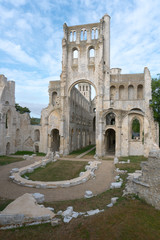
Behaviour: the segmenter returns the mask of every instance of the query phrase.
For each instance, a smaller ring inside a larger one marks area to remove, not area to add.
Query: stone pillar
[[[104,31],[103,29],[104,43],[104,58],[105,64],[109,70],[110,68],[110,16],[107,14],[105,14],[103,18],[104,22],[103,23],[103,27]]]
[[[101,118],[99,118],[99,121],[97,121],[96,125],[98,125],[98,131],[96,131],[96,154],[99,156],[97,157],[101,157],[103,155],[102,151],[103,153],[102,147],[103,149],[103,122]]]
[[[115,154],[117,157],[121,156],[121,131],[122,127],[120,125],[117,127],[116,136],[116,145]]]

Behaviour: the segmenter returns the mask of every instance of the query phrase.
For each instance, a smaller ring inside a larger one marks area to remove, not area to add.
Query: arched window
[[[97,28],[93,28],[92,31],[91,35],[91,39],[98,39],[98,29]]]
[[[141,85],[138,85],[137,90],[137,99],[143,99],[143,85],[139,84]]]
[[[92,37],[90,38],[94,39],[94,29],[92,29]]]
[[[11,120],[12,122],[11,117],[11,112],[9,109],[8,112],[6,114],[6,125],[5,123],[7,131],[7,135],[10,133],[11,129]]]
[[[94,48],[90,48],[89,51],[89,58],[91,58],[95,57],[95,52]]]
[[[81,30],[81,40],[83,40],[83,30]]]
[[[112,111],[110,114],[109,112],[106,116],[106,125],[115,125],[115,115]]]
[[[87,40],[87,31],[85,29],[84,34],[84,40]]]
[[[119,98],[120,100],[124,100],[124,86],[122,84],[119,88]]]
[[[113,100],[114,100],[116,96],[115,97],[116,93],[116,89],[115,86],[111,86],[110,89],[110,99]]]
[[[133,85],[129,85],[128,90],[128,98],[129,100],[133,100],[134,98],[134,89]]]
[[[136,140],[140,139],[140,123],[138,119],[136,117],[132,122],[132,139]]]
[[[98,39],[98,29],[96,29],[96,34],[95,38]]]
[[[70,33],[70,42],[72,42],[72,30]]]
[[[70,33],[69,40],[70,38],[70,42],[76,41],[76,31],[71,31]]]
[[[57,96],[57,92],[53,92],[52,95],[52,105],[54,106],[56,103]]]
[[[73,51],[73,59],[77,59],[78,57],[78,51],[79,50],[75,49]]]
[[[87,31],[84,29],[82,29],[81,32],[81,41],[86,40],[87,40]]]
[[[73,41],[76,41],[76,31],[74,31],[73,34]]]

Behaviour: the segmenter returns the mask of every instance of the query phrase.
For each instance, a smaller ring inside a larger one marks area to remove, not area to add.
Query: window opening
[[[140,123],[138,119],[134,119],[132,123],[132,139],[138,140],[139,138],[140,140]]]
[[[70,32],[70,42],[72,42],[72,32]]]
[[[98,39],[98,29],[96,29],[96,34],[95,38]]]
[[[76,48],[73,52],[73,57],[74,59],[78,58],[78,50]]]
[[[74,31],[73,41],[76,41],[76,31]]]
[[[92,39],[94,39],[94,29],[92,29]]]
[[[92,47],[89,51],[89,55],[90,59],[91,57],[95,57],[95,51]]]

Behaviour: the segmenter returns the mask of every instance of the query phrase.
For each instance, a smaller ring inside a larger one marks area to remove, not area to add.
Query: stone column
[[[117,129],[116,134],[116,148],[115,151],[116,149],[115,154],[117,157],[121,156],[121,131],[122,127],[120,125],[115,129]]]

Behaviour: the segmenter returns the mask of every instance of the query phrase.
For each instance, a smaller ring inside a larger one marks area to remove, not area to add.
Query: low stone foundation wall
[[[53,161],[55,160],[49,159],[42,159],[44,160],[40,161],[34,163],[30,165],[19,169],[17,168],[15,168],[11,170],[9,178],[15,183],[24,186],[34,188],[48,188],[50,189],[62,187],[68,187],[77,185],[85,182],[91,178],[95,177],[94,171],[97,169],[99,164],[101,164],[101,162],[99,161],[91,161],[87,163],[89,164],[85,166],[86,170],[85,172],[81,172],[79,177],[70,180],[62,181],[47,182],[41,181],[34,181],[20,177],[26,173],[30,173],[34,171],[34,169],[44,166],[48,163]]]
[[[137,171],[133,174],[129,174],[128,179],[128,181],[126,187],[124,191],[124,195],[126,194],[130,194],[135,193],[133,194],[138,194],[139,197],[145,199],[145,201],[153,206],[157,209],[160,209],[160,150],[151,150],[149,154],[148,160],[147,162],[143,162],[141,163],[142,171]]]

